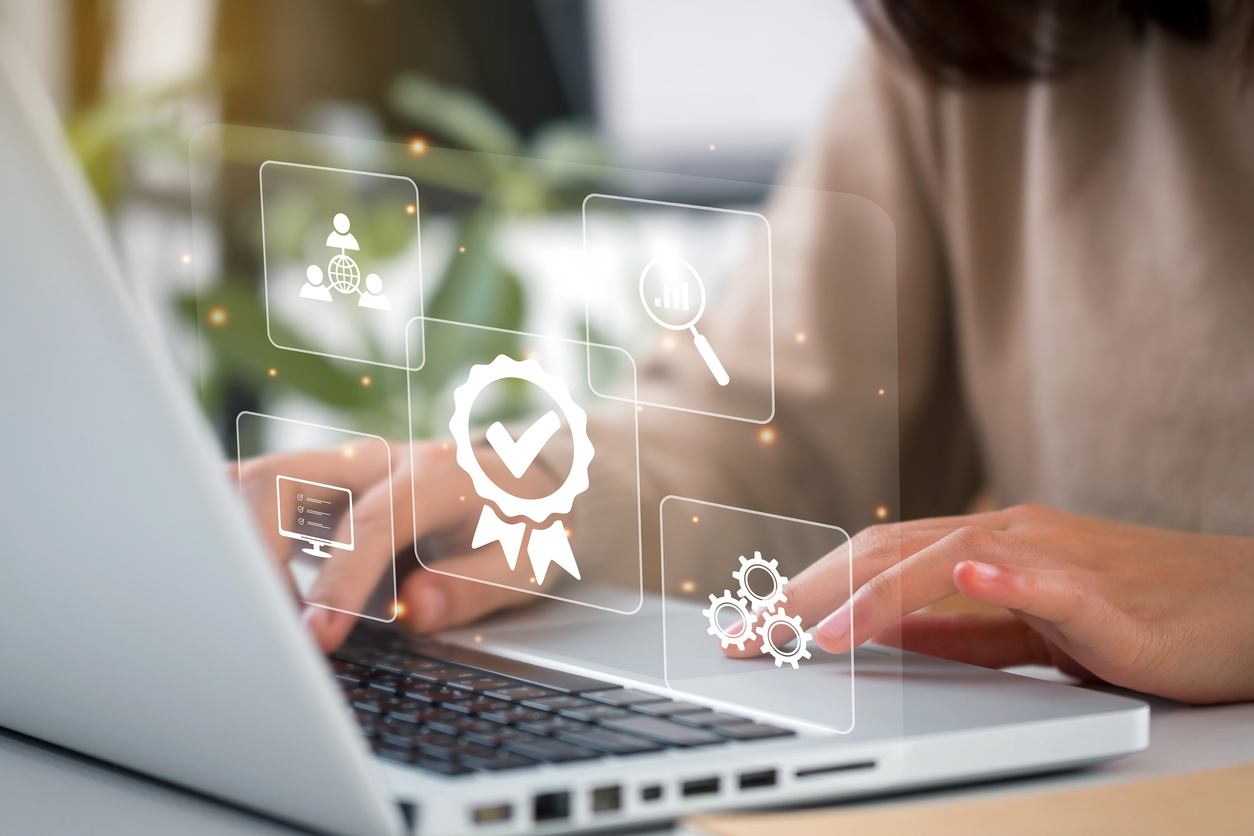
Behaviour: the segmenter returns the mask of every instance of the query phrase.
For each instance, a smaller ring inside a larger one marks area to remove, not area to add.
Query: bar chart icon
[[[665,282],[662,286],[663,297],[654,297],[654,307],[686,311],[690,311],[689,294],[689,282]]]

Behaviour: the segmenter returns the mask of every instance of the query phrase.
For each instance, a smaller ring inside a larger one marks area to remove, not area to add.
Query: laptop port
[[[534,819],[536,822],[568,818],[570,814],[570,792],[557,792],[537,795],[534,800]]]
[[[873,761],[865,761],[861,762],[839,764],[810,768],[799,770],[795,773],[797,778],[801,778],[810,777],[848,771],[855,771],[867,769],[873,769],[877,764]]]
[[[658,785],[651,785],[642,788],[641,795],[643,801],[655,801],[661,799],[663,792],[662,786]]]
[[[512,804],[501,804],[499,805],[487,806],[475,808],[472,813],[472,819],[475,824],[484,824],[508,821],[512,816]]]
[[[719,777],[715,776],[709,778],[687,781],[682,784],[682,795],[686,797],[707,794],[715,794],[719,792],[720,785],[720,781]]]
[[[775,769],[749,773],[744,773],[739,776],[739,788],[743,790],[745,789],[774,786],[777,782],[777,773]]]
[[[619,785],[595,788],[592,793],[592,808],[594,812],[605,812],[619,810],[621,806],[621,789]]]

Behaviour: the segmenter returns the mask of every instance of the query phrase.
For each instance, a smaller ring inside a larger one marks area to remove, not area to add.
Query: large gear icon
[[[788,600],[783,591],[784,585],[788,582],[788,578],[781,576],[777,568],[778,560],[765,561],[759,551],[755,551],[753,559],[746,559],[743,555],[739,557],[740,569],[732,573],[733,578],[737,579],[740,584],[738,592],[742,598],[767,612],[773,612],[777,604]],[[770,593],[765,596],[756,595],[747,582],[749,572],[754,569],[760,569],[766,571],[772,579],[773,587]]]
[[[752,638],[753,632],[752,626],[757,617],[749,611],[747,602],[742,598],[735,597],[726,589],[721,597],[709,594],[711,607],[701,612],[708,617],[710,624],[707,633],[718,637],[724,649],[733,644],[743,652],[745,642]],[[718,622],[718,612],[726,607],[736,610],[742,628],[737,634],[729,634]]]
[[[802,629],[800,616],[787,616],[781,608],[779,612],[765,617],[763,623],[756,631],[761,638],[761,652],[771,654],[775,659],[775,666],[779,667],[785,662],[789,663],[794,669],[798,669],[800,659],[811,659],[806,643],[813,637]],[[794,632],[796,644],[792,652],[786,653],[773,643],[771,633],[773,628],[782,625]]]

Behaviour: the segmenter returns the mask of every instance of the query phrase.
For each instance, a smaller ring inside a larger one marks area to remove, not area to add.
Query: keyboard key
[[[552,735],[561,730],[576,732],[584,732],[592,730],[595,726],[568,718],[548,714],[548,717],[542,720],[522,722],[515,724],[519,729],[536,734],[547,735]]]
[[[448,681],[450,687],[458,689],[480,691],[487,691],[504,687],[508,687],[513,684],[505,680],[485,675],[473,675],[469,677]]]
[[[589,700],[569,695],[558,695],[555,696],[521,700],[524,705],[549,711],[557,711],[564,708],[579,708],[592,706],[597,704]]]
[[[408,698],[414,699],[428,703],[436,702],[436,698],[433,693],[445,689],[441,686],[434,683],[416,680],[407,680],[398,693]]]
[[[501,728],[499,724],[471,716],[457,715],[452,718],[429,720],[425,723],[427,727],[436,731],[453,735],[464,735],[469,739],[488,745],[495,745]]]
[[[406,678],[398,674],[389,673],[373,676],[365,681],[367,687],[393,694],[400,692],[409,682]]]
[[[435,757],[441,757],[447,759],[453,759],[457,750],[463,745],[456,736],[446,734],[427,729],[413,738],[415,745],[425,754]]]
[[[424,656],[453,664],[472,668],[498,676],[517,680],[538,686],[568,693],[591,692],[618,688],[618,686],[588,677],[556,670],[487,653],[482,651],[450,645],[430,643],[422,645],[419,652]]]
[[[374,667],[376,662],[387,655],[387,651],[380,649],[353,645],[355,646],[344,646],[331,655],[336,659],[355,663],[369,667]]]
[[[410,660],[409,656],[394,654],[385,654],[378,657],[372,664],[372,666],[387,672],[400,674],[404,672],[404,667]]]
[[[690,714],[709,711],[707,707],[680,701],[667,700],[662,702],[639,704],[633,704],[633,710],[653,716],[664,716]]]
[[[603,728],[593,727],[592,731],[582,732],[559,731],[556,735],[559,739],[587,748],[611,754],[623,755],[663,750],[663,746],[653,741]]]
[[[553,716],[547,712],[518,705],[510,705],[506,708],[479,711],[479,716],[494,722],[505,724],[520,722],[537,721],[543,720]]]
[[[484,711],[502,711],[513,707],[511,703],[483,695],[463,694],[459,699],[444,701],[441,704],[454,710],[465,713],[472,713]]]
[[[452,719],[461,716],[456,712],[448,710],[442,707],[439,708],[417,704],[417,705],[389,710],[388,717],[403,722],[415,724],[422,723],[429,723],[433,721]]]
[[[667,701],[668,698],[633,689],[615,688],[616,689],[588,693],[584,693],[583,696],[600,702],[619,707],[637,705]]]
[[[753,722],[748,718],[724,712],[705,711],[700,713],[677,715],[672,718],[675,722],[696,727],[730,726]]]
[[[404,661],[397,665],[399,673],[405,674],[411,676],[419,672],[443,667],[441,663],[431,660],[419,658],[412,658]]]
[[[707,745],[724,742],[724,738],[707,730],[681,725],[666,719],[644,716],[636,716],[627,718],[608,720],[603,723],[606,728],[641,735],[674,746],[694,746]]]
[[[473,770],[453,761],[430,757],[418,753],[409,764],[415,767],[438,774],[449,775],[457,775],[472,774]]]
[[[538,764],[537,760],[520,754],[483,747],[476,744],[468,744],[468,748],[475,747],[474,751],[468,751],[457,754],[457,762],[467,767],[478,770],[496,771],[534,766]]]
[[[719,725],[711,727],[710,731],[735,740],[752,740],[796,735],[794,731],[765,724],[755,723],[733,725]]]
[[[530,736],[526,738],[503,741],[501,747],[536,760],[556,763],[597,758],[601,757],[603,753],[554,739],[538,736]]]
[[[414,760],[415,752],[408,749],[401,749],[385,745],[375,746],[374,751],[377,756],[391,761],[408,764]]]
[[[475,672],[463,668],[445,667],[412,671],[409,675],[415,678],[432,682],[443,683],[453,680],[469,678],[477,675]]]
[[[559,713],[563,716],[583,722],[598,722],[602,720],[631,716],[631,712],[627,709],[603,704],[591,704],[591,706],[567,709],[562,709]]]
[[[560,692],[529,685],[514,684],[510,686],[490,689],[484,689],[488,695],[513,701],[518,701],[558,695]]]

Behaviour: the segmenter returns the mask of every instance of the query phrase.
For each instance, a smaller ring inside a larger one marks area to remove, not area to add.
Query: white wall
[[[707,167],[712,156],[777,161],[813,129],[866,37],[862,24],[849,0],[592,0],[592,40],[600,129],[628,163],[648,168]]]

